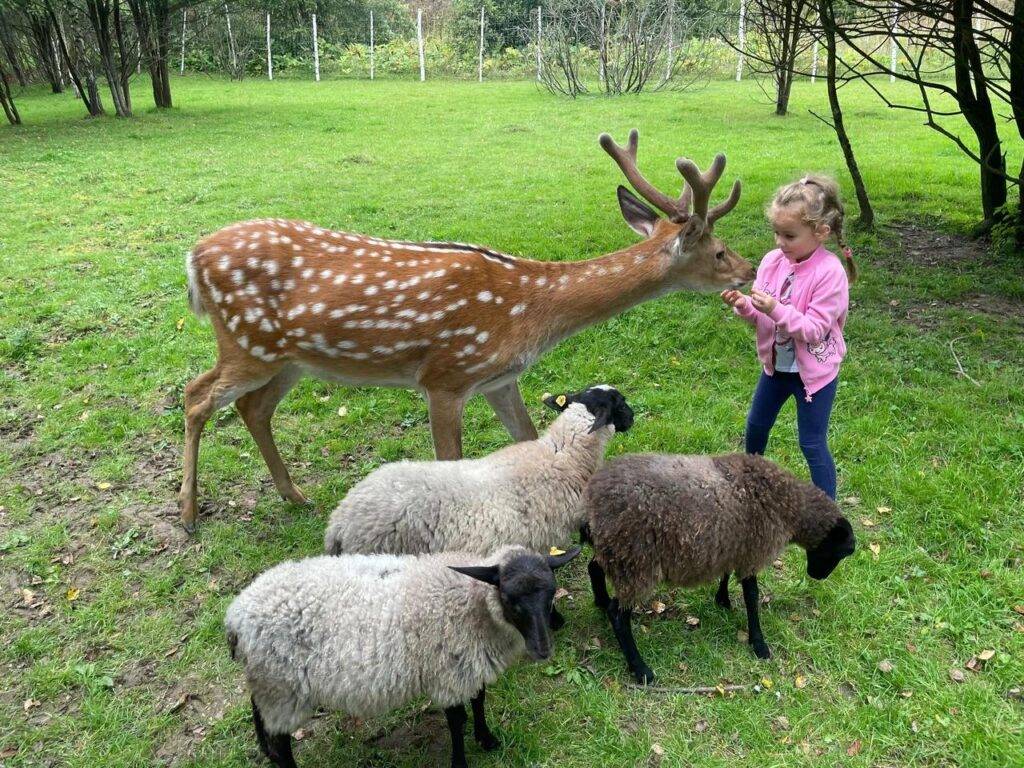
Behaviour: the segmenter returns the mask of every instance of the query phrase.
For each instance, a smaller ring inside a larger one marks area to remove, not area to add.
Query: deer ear
[[[618,185],[617,190],[617,196],[622,214],[629,227],[639,234],[645,237],[650,237],[653,232],[659,217],[653,210],[642,202],[623,185]]]

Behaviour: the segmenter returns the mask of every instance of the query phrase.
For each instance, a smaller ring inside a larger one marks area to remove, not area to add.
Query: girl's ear
[[[815,235],[819,241],[823,242],[828,239],[832,232],[831,227],[827,224],[822,223],[818,225],[815,231]]]

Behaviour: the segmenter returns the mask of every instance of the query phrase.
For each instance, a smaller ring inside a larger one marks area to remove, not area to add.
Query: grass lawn
[[[561,261],[597,255],[635,241],[614,203],[621,174],[595,141],[601,130],[624,142],[629,127],[641,128],[640,168],[669,192],[681,183],[672,161],[683,153],[705,167],[717,150],[730,157],[725,179],[743,178],[744,198],[717,230],[732,247],[755,260],[773,246],[762,212],[775,186],[810,169],[845,176],[834,135],[806,110],[825,108],[823,86],[795,85],[792,116],[778,119],[755,83],[714,82],[707,90],[615,99],[557,100],[528,83],[228,82],[197,77],[174,80],[175,110],[152,113],[144,84],[137,87],[138,118],[87,120],[73,98],[34,91],[19,96],[25,127],[0,130],[0,615],[0,764],[14,766],[260,765],[240,669],[229,659],[221,623],[228,602],[255,574],[284,559],[319,553],[326,516],[351,485],[383,461],[431,456],[425,404],[413,391],[349,390],[307,379],[284,401],[275,423],[279,445],[313,509],[282,503],[237,413],[225,409],[207,427],[200,464],[201,515],[198,536],[187,539],[177,523],[183,385],[214,362],[212,331],[187,313],[183,255],[197,238],[239,218],[294,217],[390,238],[473,241],[518,255]],[[590,600],[583,557],[565,570],[564,629],[552,663],[513,668],[488,694],[492,723],[505,742],[497,753],[468,752],[474,766],[834,766],[1007,766],[1024,764],[1024,291],[1021,261],[999,260],[964,242],[961,234],[979,217],[976,167],[913,115],[885,110],[868,91],[846,95],[847,120],[883,225],[878,234],[852,236],[863,279],[853,287],[845,362],[830,439],[840,472],[840,496],[858,534],[860,550],[822,584],[806,579],[803,554],[793,548],[762,579],[764,633],[776,657],[760,663],[736,634],[746,627],[736,586],[732,613],[714,607],[714,587],[658,592],[668,609],[639,617],[639,647],[665,686],[748,684],[736,695],[704,697],[632,689],[611,631]],[[679,294],[650,303],[564,342],[525,374],[521,384],[536,421],[550,423],[539,395],[602,381],[617,384],[637,411],[636,425],[610,451],[721,452],[740,448],[746,410],[758,372],[752,332],[712,296]],[[296,748],[300,766],[446,764],[448,745],[443,716],[417,707],[367,722],[332,714],[313,721]],[[466,412],[466,453],[481,456],[510,439],[479,397]],[[806,477],[790,405],[773,434],[770,456]]]

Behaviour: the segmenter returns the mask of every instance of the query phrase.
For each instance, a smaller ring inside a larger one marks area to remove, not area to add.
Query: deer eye
[[[725,259],[726,254],[725,250],[720,250],[715,254],[715,258],[720,261]]]

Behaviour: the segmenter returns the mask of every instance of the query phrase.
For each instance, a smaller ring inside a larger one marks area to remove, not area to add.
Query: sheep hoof
[[[652,670],[645,665],[631,671],[638,685],[645,686],[654,684],[656,679]]]
[[[770,659],[772,655],[768,646],[764,641],[757,641],[752,643],[753,649],[756,656],[760,659]]]
[[[481,748],[485,751],[492,751],[498,749],[501,745],[501,741],[491,732],[489,731],[481,735],[476,735],[475,739]]]
[[[563,628],[566,622],[561,613],[556,609],[552,609],[550,616],[550,624],[552,631],[557,631]]]
[[[731,610],[732,606],[730,598],[727,595],[724,599],[716,596],[715,603],[720,607],[727,610]]]

